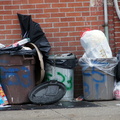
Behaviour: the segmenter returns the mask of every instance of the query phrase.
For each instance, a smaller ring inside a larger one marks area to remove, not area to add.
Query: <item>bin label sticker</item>
[[[5,67],[0,67],[2,74],[1,73],[1,78],[2,80],[6,79],[9,81],[6,82],[5,80],[5,85],[11,86],[14,85],[19,85],[23,87],[23,88],[27,88],[32,84],[31,81],[32,83],[30,76],[30,71],[27,67],[23,66],[22,67],[16,68],[10,68],[6,69]],[[21,72],[22,74],[23,75],[19,75],[18,72]],[[3,83],[4,85],[4,81],[0,81]]]
[[[89,87],[91,87],[89,84],[90,80],[89,82],[90,79],[91,81],[90,85],[91,84],[93,83],[94,86],[93,87],[95,88],[95,92],[94,90],[97,100],[99,97],[100,91],[100,87],[104,82],[105,84],[106,79],[106,75],[99,71],[95,70],[94,66],[91,71],[87,72],[88,73],[84,72],[83,74],[85,77],[89,77],[87,78],[88,80],[88,84],[86,80],[86,82],[83,82],[84,89],[84,93],[85,91],[86,95],[90,95],[90,90],[94,89]],[[96,75],[98,77],[93,77]]]
[[[69,76],[69,77],[66,75],[60,72],[56,72],[56,76],[58,81],[63,83],[66,87],[67,90],[72,90],[73,88],[73,80],[72,76]],[[48,72],[47,72],[45,76],[45,79],[48,81],[53,80],[54,75]],[[58,80],[58,78],[59,78],[59,79]]]

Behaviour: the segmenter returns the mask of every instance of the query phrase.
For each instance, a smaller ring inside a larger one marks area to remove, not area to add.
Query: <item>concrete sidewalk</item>
[[[99,102],[91,102],[97,105],[99,106],[97,107],[88,107],[70,108],[52,109],[46,109],[28,110],[20,110],[4,111],[0,111],[0,120],[119,120],[120,118],[120,101],[103,101]]]

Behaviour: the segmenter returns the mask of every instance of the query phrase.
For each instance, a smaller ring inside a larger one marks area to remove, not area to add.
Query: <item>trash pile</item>
[[[19,104],[26,103],[30,101],[28,97],[28,93],[30,93],[36,85],[41,83],[45,74],[44,67],[44,62],[47,58],[51,47],[46,37],[39,24],[33,21],[32,22],[31,15],[27,15],[17,14],[19,19],[22,33],[22,40],[20,40],[17,42],[6,46],[2,44],[0,44],[0,72],[1,76],[0,83],[0,88],[1,92],[0,97],[0,105],[15,104]],[[34,74],[35,72],[35,76]]]
[[[114,71],[115,68],[118,63],[118,61],[117,57],[113,57],[112,54],[112,52],[109,46],[108,40],[107,39],[103,32],[99,30],[88,30],[83,33],[80,39],[81,44],[83,47],[85,51],[85,52],[81,58],[79,60],[79,65],[82,66],[83,76],[83,80],[84,98],[86,100],[109,100],[113,99],[114,79],[115,74]]]
[[[75,55],[71,53],[68,53],[60,55],[49,55],[49,50],[50,52],[51,47],[44,33],[38,23],[33,22],[30,15],[25,15],[17,14],[19,19],[22,32],[22,40],[19,41],[7,46],[0,44],[0,72],[1,76],[0,83],[0,106],[7,107],[6,105],[19,104],[27,103],[31,102],[35,104],[51,104],[60,100],[67,101],[73,100],[74,94],[74,73],[73,68],[79,63],[80,66],[82,66],[83,84],[84,97],[78,97],[75,101],[82,101],[83,99],[88,100],[110,100],[115,98],[120,100],[120,78],[119,67],[120,63],[117,57],[113,57],[112,52],[108,43],[107,39],[102,31],[98,30],[89,30],[83,33],[80,41],[85,51],[82,57],[78,61]],[[116,86],[115,81],[114,77],[116,77]]]
[[[76,65],[78,63],[77,59],[75,55],[71,53],[63,54],[61,55],[49,56],[49,52],[51,48],[51,47],[44,33],[38,23],[37,23],[33,21],[32,20],[30,15],[25,15],[17,14],[19,19],[22,32],[22,39],[10,45],[4,46],[6,45],[0,44],[0,72],[1,76],[0,83],[0,107],[9,107],[9,105],[22,104],[26,103],[43,104],[51,104],[56,102],[60,100],[65,96],[66,97],[63,98],[68,100],[73,99],[74,84],[74,80],[73,69]],[[45,70],[46,69],[46,73],[50,75],[51,76],[45,76]],[[49,67],[44,68],[47,64],[48,66]],[[52,68],[52,71],[47,69]]]

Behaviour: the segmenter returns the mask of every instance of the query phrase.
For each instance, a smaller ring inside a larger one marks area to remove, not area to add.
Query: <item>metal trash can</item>
[[[2,51],[0,55],[0,77],[1,77],[0,81],[7,98],[9,104],[19,104],[26,103],[30,102],[28,97],[28,93],[35,87],[35,80],[34,69],[35,61],[34,57],[31,52],[27,51],[28,52],[22,51],[23,52],[7,51]],[[16,55],[17,54],[19,55]]]
[[[73,100],[74,96],[74,69],[72,69],[76,66],[77,60],[74,54],[70,53],[66,54],[56,55],[53,55],[49,56],[48,61],[46,63],[45,69],[46,73],[45,78],[46,81],[55,80],[56,80],[63,83],[66,87],[66,93],[62,99],[60,100],[63,101],[69,101]]]
[[[114,81],[114,69],[117,63],[117,59],[115,58],[101,58],[97,59],[90,59],[89,63],[90,61],[91,63],[89,65],[91,64],[91,66],[86,66],[89,64],[85,65],[87,63],[83,63],[80,65],[83,65],[83,69],[84,69],[82,74],[83,76],[83,89],[84,99],[87,100],[112,100],[113,98]]]
[[[101,71],[93,67],[89,68],[85,71],[83,73],[83,83],[84,99],[87,100],[112,100],[113,98],[114,81],[114,76],[112,76],[103,72],[104,71]]]

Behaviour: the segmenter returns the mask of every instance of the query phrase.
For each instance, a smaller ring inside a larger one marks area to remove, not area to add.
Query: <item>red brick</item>
[[[11,30],[2,30],[1,29],[0,34],[11,34]]]
[[[120,37],[120,32],[115,32],[115,37]]]
[[[94,17],[90,16],[92,17],[86,17],[86,21],[97,21],[97,16],[92,16]],[[102,20],[103,20],[103,19],[102,18]]]
[[[68,47],[62,47],[62,51],[70,51],[68,52],[72,51],[76,51],[76,47],[70,47],[72,46]]]
[[[18,9],[19,9],[19,6],[17,5],[13,6],[13,5],[9,6],[5,6],[5,10]]]
[[[74,0],[60,0],[60,2],[74,2]]]
[[[21,34],[21,30],[19,30],[15,29],[17,30],[12,30],[12,34]]]
[[[76,0],[76,2],[83,2],[83,0]]]
[[[46,37],[50,38],[48,37],[53,37],[53,34],[51,33],[46,33],[46,35],[45,33]]]
[[[30,9],[35,8],[35,5],[27,5],[29,4],[20,6],[20,9]]]
[[[81,13],[77,13],[73,12],[75,13],[66,13],[66,17],[73,16],[75,16],[76,17],[81,15]]]
[[[52,56],[54,54],[59,54],[61,50],[61,47],[59,45],[58,47],[52,46],[51,51]]]
[[[80,41],[72,41],[74,42],[69,42],[69,46],[80,46]]]
[[[90,2],[89,1],[87,2],[83,2],[83,6],[90,6]]]
[[[1,30],[5,29],[5,26],[4,25],[0,25],[0,29],[3,29]]]
[[[10,1],[6,1],[2,0],[1,2],[0,0],[0,5],[11,5],[12,3],[12,1],[8,0]]]
[[[115,28],[117,27],[113,28],[116,30],[114,31],[120,31],[120,28],[119,27]]]
[[[43,19],[34,19],[34,22],[39,23],[43,23]]]
[[[79,21],[85,21],[87,19],[85,17],[79,16],[81,17],[76,17],[76,21],[79,22],[77,21],[81,22]]]
[[[65,17],[65,13],[51,13],[51,17]]]
[[[98,16],[98,20],[104,20],[104,16]]]
[[[60,12],[74,12],[75,11],[74,8],[60,8]]]
[[[52,38],[48,38],[49,42],[55,42],[58,41],[56,42],[60,41],[60,37],[56,37]]]
[[[67,21],[66,23],[61,22],[59,23],[54,23],[54,27],[63,27],[68,26],[68,25]]]
[[[56,8],[67,7],[67,4],[65,3],[59,3],[57,4],[52,4],[52,8]]]
[[[58,3],[60,1],[58,0],[45,0],[45,3]]]
[[[75,21],[75,18],[71,17],[72,18],[61,18],[61,22],[74,21]]]
[[[68,3],[68,7],[81,7],[82,5],[82,3]]]
[[[26,10],[21,10],[23,9],[19,10],[13,10],[13,14],[18,14],[16,13],[24,14],[28,14],[28,11]]]
[[[60,32],[62,33],[54,33],[54,37],[57,37],[68,36],[68,33],[64,33]]]
[[[28,1],[30,4],[39,3],[43,3],[43,0],[28,0]]]
[[[75,37],[69,37],[65,36],[67,37],[63,37],[62,36],[61,41],[74,41],[75,39]]]
[[[17,19],[15,20],[13,20],[13,24],[19,24],[19,20]]]
[[[80,21],[82,22],[72,22],[68,25],[73,26],[84,26],[84,22]]]
[[[102,26],[104,22],[102,21],[95,22],[97,21],[93,22],[91,22],[91,25],[101,25]]]
[[[44,13],[53,13],[53,12],[57,13],[58,11],[58,9],[53,9],[49,8],[51,9],[47,8],[49,9],[44,9]]]
[[[45,9],[46,8],[50,8],[50,4],[36,4],[36,8],[41,8]]]
[[[1,22],[0,20],[0,24],[12,24],[12,21],[10,20],[2,20]]]
[[[71,31],[75,31],[75,28],[74,27],[71,27],[67,28],[60,28],[60,32],[64,32],[67,31],[65,32]]]
[[[120,22],[115,22],[114,25],[116,26],[120,26]]]
[[[12,25],[8,25],[7,24],[6,29],[11,29],[12,30],[13,29],[20,28],[20,25],[14,25],[10,24]]]
[[[8,15],[10,14],[6,15],[5,14],[4,19],[9,19],[7,20],[12,19],[17,19],[17,15]]]
[[[68,34],[70,35],[68,36],[80,36],[80,32],[72,32]]]
[[[12,0],[13,4],[14,5],[18,4],[19,5],[28,4],[28,1],[30,0]]]
[[[40,26],[45,28],[48,27],[46,28],[52,27],[52,23],[41,23]]]
[[[13,35],[8,35],[7,34],[6,39],[18,39],[22,36],[20,35],[15,35],[11,34]]]
[[[39,19],[44,18],[50,18],[51,14],[49,13],[44,13],[46,14],[42,13],[44,14],[37,14],[36,13],[35,18],[41,18]]]
[[[39,8],[41,9],[37,9],[29,10],[30,15],[32,13],[36,13],[34,14],[39,13],[43,13],[43,9]]]
[[[82,17],[87,16],[87,17],[91,15],[90,14],[89,12],[83,12],[82,15]]]
[[[2,35],[1,33],[0,38],[2,41],[0,43],[4,40],[2,39],[5,39],[5,35]]]
[[[12,11],[4,10],[1,12],[0,11],[0,15],[3,15],[10,14],[8,15],[12,14]]]
[[[68,46],[68,42],[58,42],[53,44],[55,45],[53,46],[63,46],[61,47],[65,46]]]
[[[44,31],[47,32],[59,32],[59,28],[45,28]]]
[[[59,18],[49,18],[44,20],[46,21],[44,22],[54,22],[52,23],[56,22],[59,22]]]
[[[5,7],[2,6],[0,6],[0,10],[1,10]]]

